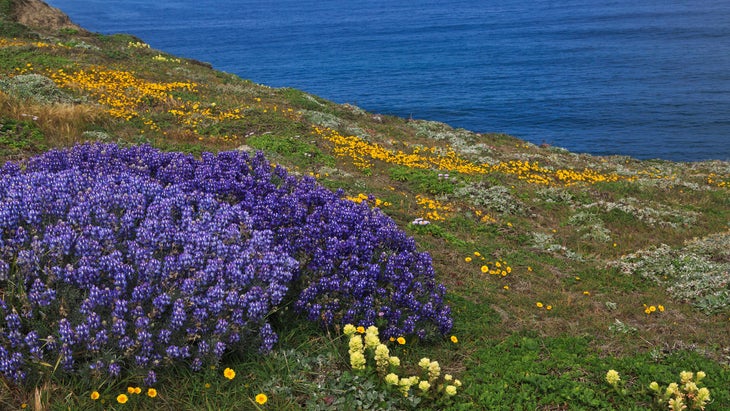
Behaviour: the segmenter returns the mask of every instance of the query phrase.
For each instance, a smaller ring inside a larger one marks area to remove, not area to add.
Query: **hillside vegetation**
[[[730,163],[719,161],[681,163],[658,160],[641,161],[625,156],[598,157],[529,143],[504,134],[476,133],[432,121],[402,118],[367,112],[351,104],[337,104],[292,88],[271,88],[213,69],[209,64],[155,50],[134,36],[91,34],[60,18],[39,18],[39,1],[1,0],[0,5],[0,162],[4,173],[20,173],[26,167],[40,167],[39,154],[87,143],[109,144],[109,150],[133,150],[143,145],[151,158],[191,154],[183,161],[209,161],[208,153],[236,152],[253,170],[265,163],[281,165],[265,178],[286,181],[294,191],[329,198],[319,191],[323,187],[360,206],[337,205],[388,227],[388,251],[411,253],[403,232],[414,239],[418,251],[429,253],[436,281],[446,286],[445,302],[450,306],[454,328],[419,334],[406,325],[401,328],[380,323],[382,340],[400,363],[398,376],[437,373],[430,392],[404,382],[389,384],[382,365],[369,358],[366,370],[353,370],[351,336],[342,334],[348,309],[358,303],[335,301],[332,319],[299,312],[295,303],[278,307],[274,298],[263,321],[279,336],[271,351],[260,356],[259,345],[228,351],[198,371],[185,360],[169,364],[152,382],[132,367],[112,376],[87,371],[63,372],[64,355],[20,383],[0,373],[0,409],[340,409],[480,409],[491,410],[670,409],[679,394],[665,395],[666,386],[677,382],[689,409],[701,407],[689,382],[709,389],[708,410],[730,409],[730,205]],[[8,302],[24,291],[11,288],[0,267],[0,297]],[[413,256],[413,278],[430,278],[429,262]],[[271,258],[288,271],[292,263],[278,247]],[[0,318],[0,348],[8,342],[2,336],[11,320]],[[143,190],[135,180],[125,181],[127,191]],[[106,192],[97,182],[89,182],[85,189]],[[607,375],[610,369],[619,372],[619,382]],[[362,227],[343,218],[342,227]],[[30,6],[36,19],[24,20]],[[649,386],[657,381],[659,393]]]

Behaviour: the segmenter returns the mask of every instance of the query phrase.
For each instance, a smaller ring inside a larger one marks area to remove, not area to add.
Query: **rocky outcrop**
[[[12,18],[17,22],[30,28],[46,31],[57,31],[64,28],[77,30],[79,32],[84,33],[88,32],[72,22],[69,17],[60,10],[51,6],[40,0],[15,0],[12,9]]]

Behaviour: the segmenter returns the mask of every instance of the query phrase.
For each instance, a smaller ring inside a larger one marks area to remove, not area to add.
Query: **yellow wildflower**
[[[231,380],[235,378],[236,374],[234,370],[230,368],[226,368],[224,371],[224,375],[227,379]]]
[[[255,400],[258,404],[262,405],[266,403],[268,399],[267,395],[263,393],[260,393],[256,395]]]
[[[620,377],[618,372],[612,369],[606,373],[605,379],[610,385],[614,386],[620,381]]]

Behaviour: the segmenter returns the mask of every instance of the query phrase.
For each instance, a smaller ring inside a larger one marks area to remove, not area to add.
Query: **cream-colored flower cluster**
[[[702,370],[695,373],[683,370],[680,374],[680,383],[670,383],[663,391],[657,382],[653,382],[648,386],[655,394],[657,403],[663,406],[666,405],[670,411],[688,410],[704,410],[706,405],[710,400],[710,393],[709,388],[697,386],[706,375]]]
[[[372,358],[375,363],[375,370],[388,386],[394,387],[405,397],[411,396],[412,388],[416,387],[415,394],[432,399],[455,396],[462,383],[449,374],[442,374],[439,363],[423,357],[418,364],[423,371],[423,378],[418,376],[399,377],[394,371],[400,364],[400,358],[390,355],[390,350],[386,344],[380,341],[378,328],[372,325],[365,330],[363,326],[357,327],[348,323],[343,329],[344,333],[349,339],[348,343],[350,359],[350,364],[353,370],[362,371],[367,369],[368,358]],[[400,345],[404,344],[405,340],[400,337],[396,340]]]
[[[618,383],[621,379],[619,373],[612,369],[607,372],[605,378],[609,385],[616,387]]]
[[[690,410],[704,410],[706,405],[710,400],[710,393],[709,388],[697,386],[706,375],[702,370],[695,373],[683,370],[680,374],[680,383],[672,382],[663,391],[656,381],[650,382],[649,389],[654,393],[657,404],[671,411]],[[625,390],[619,391],[619,384],[621,380],[619,373],[612,369],[606,373],[605,378],[608,384],[621,393],[625,394]]]

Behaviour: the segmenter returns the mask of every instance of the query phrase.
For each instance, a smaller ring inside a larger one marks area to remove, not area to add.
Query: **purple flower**
[[[104,354],[119,359],[108,366],[110,376],[120,376],[123,365],[141,369],[153,383],[156,379],[153,369],[173,361],[189,361],[195,369],[218,361],[227,349],[246,348],[255,340],[263,352],[271,350],[279,339],[267,318],[283,304],[292,305],[303,317],[325,325],[346,322],[369,324],[385,320],[384,333],[391,336],[415,333],[421,337],[448,332],[453,322],[444,300],[445,288],[436,282],[429,254],[417,252],[415,242],[380,211],[342,199],[343,192],[331,193],[310,178],[296,179],[280,167],[273,168],[261,153],[251,156],[242,152],[204,153],[200,160],[182,153],[163,153],[149,146],[121,148],[114,145],[88,144],[35,156],[21,165],[5,163],[0,174],[0,287],[11,281],[26,288],[24,293],[4,294],[0,301],[0,374],[19,382],[37,362],[60,358],[63,369],[72,371],[78,367],[97,367]],[[39,344],[37,335],[47,335],[47,344]],[[18,314],[8,311],[8,307],[24,307]],[[30,330],[31,324],[41,324],[42,329]]]

